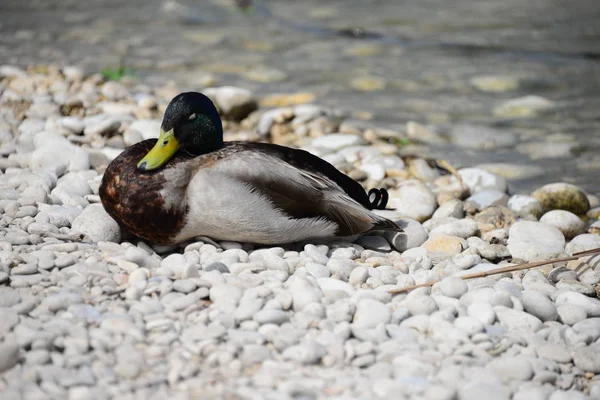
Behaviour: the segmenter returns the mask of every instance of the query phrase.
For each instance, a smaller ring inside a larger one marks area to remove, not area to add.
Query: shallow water
[[[374,124],[404,130],[407,120],[432,125],[443,134],[459,123],[499,127],[499,135],[515,133],[519,143],[538,143],[491,150],[468,149],[452,144],[432,146],[430,156],[443,157],[458,166],[497,162],[542,166],[544,175],[510,182],[513,192],[529,191],[543,183],[562,180],[576,183],[596,195],[600,192],[600,4],[596,1],[535,0],[524,2],[517,0],[428,0],[416,2],[372,0],[294,1],[277,0],[257,2],[249,12],[240,12],[230,0],[168,2],[159,0],[100,0],[89,2],[49,0],[29,1],[3,0],[0,4],[0,64],[83,63],[91,72],[118,65],[121,58],[143,78],[159,82],[171,79],[191,89],[201,88],[207,74],[213,74],[217,85],[238,85],[250,88],[258,94],[308,92],[315,94],[317,103],[339,107],[360,116],[371,115]],[[495,116],[493,110],[505,100],[536,94],[555,102],[555,109],[527,119]],[[476,76],[501,76],[506,81],[519,83],[499,92],[482,92],[471,83]],[[539,158],[537,146],[567,146],[571,150],[555,158]]]

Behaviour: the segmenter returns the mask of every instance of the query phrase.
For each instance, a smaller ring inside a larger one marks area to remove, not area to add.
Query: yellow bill
[[[155,145],[137,165],[138,169],[142,171],[150,171],[162,167],[176,152],[180,147],[180,146],[174,135],[173,129],[166,132],[162,129],[161,130],[158,140]]]

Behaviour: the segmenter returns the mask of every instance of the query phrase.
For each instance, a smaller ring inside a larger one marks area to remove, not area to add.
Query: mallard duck
[[[175,244],[197,236],[206,236],[214,239],[259,244],[278,244],[335,238],[353,239],[368,232],[386,230],[403,231],[396,223],[372,212],[373,209],[385,209],[388,197],[385,189],[371,189],[368,195],[361,185],[324,160],[305,151],[267,143],[247,142],[224,142],[222,124],[218,111],[210,99],[201,93],[187,92],[175,96],[166,109],[158,140],[152,139],[141,141],[126,149],[110,163],[104,174],[99,193],[104,208],[119,224],[135,235],[161,245]]]

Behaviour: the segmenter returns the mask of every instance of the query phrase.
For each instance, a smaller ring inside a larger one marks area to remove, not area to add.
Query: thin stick
[[[528,269],[555,263],[576,260],[583,256],[600,254],[600,248],[593,249],[575,253],[570,257],[553,259],[534,262],[498,268],[493,270],[474,273],[462,276],[461,278],[465,280],[486,277],[492,275]],[[434,281],[406,287],[402,288],[388,290],[390,291],[387,292],[393,295],[411,291],[418,288],[425,287],[430,287],[441,281]]]

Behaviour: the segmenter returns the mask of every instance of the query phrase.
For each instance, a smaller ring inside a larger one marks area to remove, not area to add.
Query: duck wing
[[[338,224],[337,236],[352,236],[375,230],[403,230],[395,223],[368,210],[371,205],[368,195],[358,183],[342,173],[325,161],[305,151],[266,143],[229,142],[216,153],[209,168],[219,171],[247,185],[254,191],[260,192],[273,204],[292,218],[325,218]]]

